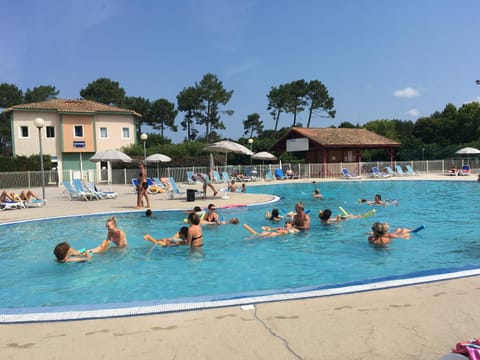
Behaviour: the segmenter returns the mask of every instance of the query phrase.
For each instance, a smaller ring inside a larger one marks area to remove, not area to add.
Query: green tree
[[[14,84],[2,83],[0,86],[0,108],[6,108],[23,103],[23,94],[21,90]],[[11,129],[10,118],[8,114],[2,112],[0,115],[0,153],[5,154],[10,153],[11,141]]]
[[[254,133],[258,135],[262,133],[263,129],[263,123],[260,119],[260,115],[258,113],[255,113],[248,115],[246,120],[243,121],[244,129],[244,135],[248,135],[249,133],[249,138],[252,138]]]
[[[28,103],[44,101],[50,99],[54,99],[58,97],[59,91],[54,86],[48,85],[44,85],[42,86],[38,86],[31,89],[27,89],[25,93],[24,99],[25,103]]]
[[[337,112],[333,109],[334,105],[334,98],[330,97],[327,89],[324,84],[317,80],[311,80],[307,85],[307,91],[305,97],[306,101],[306,105],[308,108],[308,115],[307,128],[309,128],[311,123],[312,116],[317,113],[320,117],[329,118],[334,118],[336,113]]]
[[[308,89],[307,84],[303,79],[301,80],[297,80],[287,84],[286,86],[287,96],[286,107],[285,105],[286,112],[293,114],[293,121],[292,126],[295,127],[297,120],[297,114],[303,111],[307,103],[306,101],[306,97]]]
[[[233,110],[228,110],[220,111],[219,105],[226,105],[229,101],[234,91],[228,91],[224,88],[223,84],[216,75],[209,73],[205,75],[199,83],[196,83],[196,88],[200,91],[200,96],[204,109],[205,109],[197,121],[199,125],[205,125],[205,139],[208,143],[210,139],[209,134],[211,130],[225,129],[225,125],[221,120],[220,113],[231,115],[233,114]]]
[[[149,114],[148,119],[148,124],[151,125],[155,129],[160,130],[161,136],[164,137],[164,131],[166,127],[169,127],[172,131],[176,132],[179,130],[175,124],[175,119],[178,113],[178,112],[175,108],[175,104],[172,103],[165,99],[158,99],[152,103]]]
[[[141,125],[148,123],[149,119],[148,116],[149,116],[151,104],[149,100],[142,97],[130,97],[126,96],[123,100],[121,107],[131,110],[136,112],[142,116],[142,120],[137,123],[136,130],[137,139],[139,139],[141,132]]]
[[[125,96],[125,90],[119,86],[119,82],[113,81],[107,78],[100,78],[88,84],[86,88],[80,91],[80,96],[84,98],[84,99],[96,101],[105,104],[115,106],[121,106],[124,100]]]
[[[201,116],[201,112],[204,111],[204,107],[202,103],[200,90],[196,87],[187,87],[182,90],[177,96],[177,106],[178,110],[185,113],[184,119],[181,122],[182,130],[187,131],[187,135],[186,140],[189,141],[195,140],[198,134],[198,130],[194,128],[194,124],[195,120]]]
[[[268,105],[267,110],[269,110],[272,117],[274,121],[274,131],[277,131],[279,119],[282,112],[285,112],[286,108],[287,98],[287,90],[285,85],[280,85],[278,88],[273,86],[268,94],[267,93]]]

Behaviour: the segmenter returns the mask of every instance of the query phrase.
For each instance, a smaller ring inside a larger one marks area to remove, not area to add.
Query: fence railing
[[[391,164],[387,162],[338,163],[309,163],[305,164],[271,163],[266,164],[217,166],[216,168],[220,173],[226,171],[230,176],[235,176],[239,173],[248,174],[252,173],[259,178],[264,178],[268,171],[274,173],[275,169],[281,166],[285,170],[291,168],[300,178],[325,179],[342,177],[342,168],[346,168],[351,172],[366,176],[371,170],[375,166],[382,170],[387,166],[394,166],[399,165],[403,168],[408,165],[421,174],[445,174],[453,166],[461,168],[468,163],[474,172],[479,173],[479,159],[461,160],[450,159],[444,160],[400,161]],[[60,172],[54,171],[44,171],[45,185],[50,186],[59,186],[64,181],[70,182],[75,178],[81,178],[85,181],[90,181],[100,184],[119,184],[127,185],[131,184],[132,179],[137,177],[138,169],[125,169],[112,169],[108,175],[89,170],[84,172],[68,170]],[[21,172],[0,172],[0,189],[42,187],[42,173],[38,171],[23,171]],[[208,173],[209,169],[206,165],[197,167],[147,167],[147,177],[172,177],[178,182],[188,182],[187,171]]]

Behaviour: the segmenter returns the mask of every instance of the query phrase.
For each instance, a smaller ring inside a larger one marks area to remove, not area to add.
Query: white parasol
[[[99,151],[89,159],[89,160],[93,162],[114,162],[118,161],[125,162],[131,162],[132,160],[129,156],[124,153],[120,151],[114,150],[107,150],[103,151]]]
[[[277,158],[276,156],[270,153],[266,152],[258,152],[253,155],[252,158],[258,160],[276,160]]]
[[[455,152],[455,154],[460,154],[460,155],[464,154],[465,155],[469,155],[480,154],[480,150],[476,148],[470,147],[465,147]]]
[[[155,162],[157,165],[157,177],[161,177],[159,175],[159,168],[158,163],[163,162],[169,162],[173,160],[168,156],[163,154],[157,153],[155,153],[145,158],[146,162]]]
[[[222,141],[221,141],[208,145],[204,150],[210,151],[221,152],[229,153],[230,152],[252,156],[253,152],[246,147],[238,143],[226,140]],[[227,164],[227,156],[226,154],[225,160],[225,167]]]

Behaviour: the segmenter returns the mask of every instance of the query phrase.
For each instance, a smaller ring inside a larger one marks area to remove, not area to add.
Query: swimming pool
[[[480,198],[477,184],[472,182],[411,181],[321,183],[320,188],[325,197],[321,200],[312,198],[313,184],[279,184],[247,188],[249,192],[278,194],[282,199],[274,205],[222,210],[221,215],[227,217],[236,216],[256,229],[267,223],[263,218],[264,211],[276,207],[292,211],[295,202],[301,199],[312,212],[312,226],[310,231],[299,235],[265,239],[248,239],[249,233],[239,225],[226,225],[219,227],[205,227],[205,245],[201,252],[184,248],[160,248],[144,241],[143,234],[149,233],[156,237],[173,235],[183,223],[184,214],[180,212],[155,212],[152,219],[133,213],[116,214],[119,227],[126,231],[130,247],[126,249],[113,249],[85,264],[56,264],[51,251],[57,242],[67,240],[75,248],[95,246],[104,238],[106,215],[56,219],[1,226],[0,261],[3,282],[0,292],[0,313],[18,313],[41,307],[40,312],[90,308],[119,307],[128,304],[139,305],[193,302],[237,298],[336,286],[340,284],[360,282],[370,279],[389,278],[417,272],[427,273],[445,271],[441,269],[477,268],[480,253],[479,212],[474,209]],[[319,224],[317,216],[318,209],[331,208],[336,214],[340,205],[351,213],[364,213],[371,208],[358,202],[358,198],[373,198],[374,193],[381,193],[385,199],[397,199],[401,206],[377,207],[377,215],[368,219],[354,219],[341,224],[326,227]],[[423,223],[428,227],[408,241],[397,239],[385,249],[374,248],[368,245],[367,234],[373,222],[379,220],[388,221],[392,226],[415,227]]]

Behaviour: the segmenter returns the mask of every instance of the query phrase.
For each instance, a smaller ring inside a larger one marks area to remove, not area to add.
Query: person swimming
[[[410,229],[402,228],[398,228],[393,232],[389,232],[389,226],[387,223],[375,222],[372,226],[372,234],[368,238],[369,243],[374,245],[378,245],[382,246],[390,243],[393,238],[402,238],[409,239],[411,231]]]

